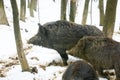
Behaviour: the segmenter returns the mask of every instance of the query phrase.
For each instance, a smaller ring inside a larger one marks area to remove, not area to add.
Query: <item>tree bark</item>
[[[70,0],[70,12],[69,21],[75,22],[73,21],[75,21],[76,9],[77,5],[76,7],[76,0]]]
[[[119,0],[113,0],[115,1],[111,0],[107,0],[106,13],[105,12],[104,23],[103,32],[104,32],[106,37],[112,38],[112,37],[114,30],[115,21],[116,17],[115,19],[116,15],[116,11],[117,1]]]
[[[85,25],[86,24],[88,13],[89,1],[91,0],[85,0],[84,11],[83,11],[82,24]]]
[[[20,13],[20,20],[21,20],[25,22],[26,9],[26,0],[21,0],[21,4]]]
[[[30,5],[30,16],[33,17],[34,17],[34,0],[31,0]]]
[[[0,24],[2,24],[9,25],[5,12],[4,8],[4,4],[3,0],[0,0]]]
[[[37,0],[34,0],[34,9],[36,12],[37,8]]]
[[[66,20],[66,14],[67,2],[69,0],[61,0],[61,20]]]
[[[30,8],[30,0],[28,0],[28,4],[27,7]]]
[[[104,9],[103,2],[104,4],[103,0],[99,0],[99,5],[100,17],[100,24],[98,25],[103,26],[104,16]]]
[[[13,18],[14,28],[14,32],[16,44],[18,56],[20,63],[21,63],[22,71],[30,71],[26,58],[23,50],[23,46],[21,38],[20,30],[19,23],[19,19],[18,15],[19,17],[18,12],[18,8],[17,7],[16,0],[10,0],[11,2],[13,13]]]

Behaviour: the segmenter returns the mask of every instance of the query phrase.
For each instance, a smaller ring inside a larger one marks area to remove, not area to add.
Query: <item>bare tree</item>
[[[0,0],[0,24],[2,24],[9,25],[5,12],[4,8],[4,4],[3,0]]]
[[[19,16],[18,18],[19,14],[18,16],[18,10],[16,2],[16,0],[10,0],[11,2],[12,8],[13,12],[12,10],[13,14],[13,18],[14,28],[14,32],[16,43],[17,51],[19,60],[21,64],[22,70],[23,71],[30,71],[26,58],[23,50],[23,46],[21,38],[20,30],[19,23]]]
[[[76,0],[70,0],[70,12],[69,21],[70,21],[74,22],[75,21],[76,9],[77,8],[76,4]]]
[[[90,11],[90,17],[91,21],[90,19],[92,25],[92,4],[93,0],[91,0]]]
[[[34,9],[36,12],[37,8],[37,0],[34,0],[34,4],[33,2],[34,6]]]
[[[100,17],[100,24],[98,25],[103,26],[104,16],[104,5],[102,4],[104,4],[103,0],[99,0],[99,5]]]
[[[115,19],[116,15],[116,11],[117,1],[119,0],[113,0],[115,1],[111,0],[107,0],[106,10],[104,19],[104,23],[103,32],[104,32],[106,37],[108,37],[112,38],[112,37],[114,30],[115,21],[116,17]]]
[[[30,8],[30,0],[28,0],[28,4],[27,7]]]
[[[61,20],[66,20],[66,14],[67,2],[69,0],[61,0]]]
[[[82,24],[85,25],[86,24],[87,16],[88,16],[88,12],[89,2],[91,0],[85,0],[84,11],[83,11]]]
[[[21,0],[21,4],[20,13],[20,20],[25,21],[26,9],[26,0]]]
[[[33,17],[34,17],[34,0],[31,0],[30,3],[30,9],[29,7],[30,11],[30,16]]]

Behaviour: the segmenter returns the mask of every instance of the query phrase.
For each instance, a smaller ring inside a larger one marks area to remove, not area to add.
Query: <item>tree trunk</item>
[[[30,8],[30,0],[28,0],[28,6],[26,7]]]
[[[100,17],[100,24],[98,25],[103,26],[104,16],[104,11],[103,0],[99,0],[99,5]]]
[[[13,13],[13,18],[14,28],[14,32],[16,43],[17,50],[18,56],[20,63],[21,63],[22,71],[30,71],[26,58],[24,53],[23,48],[21,37],[19,24],[19,20],[18,15],[19,17],[18,12],[18,10],[16,2],[16,0],[11,0],[11,2]]]
[[[31,0],[30,5],[30,16],[33,17],[34,17],[34,0]]]
[[[20,20],[21,20],[25,22],[26,9],[26,0],[21,0],[21,4],[20,13]]]
[[[34,0],[34,9],[36,12],[37,8],[37,0]]]
[[[73,21],[75,21],[76,9],[77,5],[76,7],[76,0],[70,0],[70,12],[69,21],[75,22]]]
[[[82,24],[85,25],[86,24],[88,13],[89,1],[91,0],[85,0],[84,11],[83,11]]]
[[[112,38],[112,37],[114,30],[114,26],[115,22],[116,12],[117,0],[112,1],[114,0],[107,0],[106,11],[104,19],[104,23],[103,32],[104,32],[106,37],[108,37]]]
[[[91,0],[90,11],[90,19],[92,25],[92,4],[93,0]]]
[[[3,0],[0,0],[0,24],[2,24],[9,25],[5,12],[4,8],[4,4]]]
[[[69,0],[61,0],[61,20],[66,20],[66,14],[67,2]]]

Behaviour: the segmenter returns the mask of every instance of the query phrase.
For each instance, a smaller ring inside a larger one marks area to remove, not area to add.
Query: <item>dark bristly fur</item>
[[[99,29],[94,26],[88,25],[81,25],[66,21],[60,20],[59,21],[47,23],[43,25],[43,26],[39,24],[39,29],[37,34],[28,41],[28,43],[29,43],[37,45],[41,45],[45,47],[51,48],[57,50],[61,57],[62,57],[64,65],[67,65],[68,55],[66,54],[66,50],[71,48],[72,47],[76,44],[78,40],[84,36],[91,36],[89,35],[97,36],[95,35],[99,36],[103,36],[103,34]]]
[[[97,71],[98,69],[99,74],[104,77],[107,77],[103,74],[103,70],[106,69],[115,69],[115,73],[117,78],[117,80],[120,80],[120,58],[119,60],[120,56],[120,43],[115,41],[115,40],[109,38],[103,37],[91,36],[88,36],[84,37],[78,41],[78,42],[72,49],[68,50],[68,53],[72,55],[83,59],[88,61],[89,62],[94,66]]]
[[[64,73],[62,77],[62,80],[99,80],[98,76],[95,70],[92,65],[88,64],[86,61],[82,60],[77,60],[79,61],[76,61],[69,65],[65,72]]]

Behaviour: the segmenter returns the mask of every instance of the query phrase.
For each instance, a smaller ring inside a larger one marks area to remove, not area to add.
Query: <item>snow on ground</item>
[[[4,0],[5,2],[5,7],[7,14],[8,12],[7,16],[10,24],[10,26],[0,25],[0,77],[1,75],[0,80],[61,80],[62,76],[62,75],[67,67],[65,66],[61,66],[62,61],[60,56],[57,51],[40,46],[30,45],[27,44],[27,40],[36,34],[38,29],[37,22],[38,24],[38,14],[39,13],[35,12],[35,17],[33,18],[29,16],[29,11],[27,8],[26,22],[24,22],[20,21],[21,34],[23,43],[23,46],[25,50],[26,57],[28,61],[30,67],[37,67],[38,71],[38,73],[32,74],[34,73],[26,72],[22,72],[21,67],[17,58],[16,46],[14,37],[12,15],[11,9],[10,2],[9,0]],[[48,0],[40,0],[40,20],[41,24],[52,21],[55,21],[59,19],[60,11],[60,0],[55,0],[55,2]],[[113,37],[116,41],[120,41],[120,33],[117,27],[115,30],[115,32]],[[76,22],[79,23],[80,21],[82,12],[79,12],[82,10],[78,9],[77,14]],[[68,61],[69,63],[73,61],[78,60],[78,58],[73,57],[69,55],[69,59]],[[79,1],[78,7],[81,8],[80,5],[83,7],[83,4],[84,0],[80,0],[82,1]],[[93,24],[98,26],[98,22],[99,21],[95,22],[97,20],[93,20]],[[117,18],[116,28],[119,24],[119,19]],[[96,3],[94,3],[95,5],[96,6],[93,11],[93,13],[96,7],[97,8],[98,10]],[[105,80],[107,79],[100,78],[100,80]],[[91,22],[87,21],[89,25],[89,23]],[[19,0],[18,3],[19,5]],[[100,28],[102,27],[97,27]],[[27,30],[28,32],[25,31]],[[119,13],[118,11],[117,13]],[[68,10],[69,12],[69,9]]]

